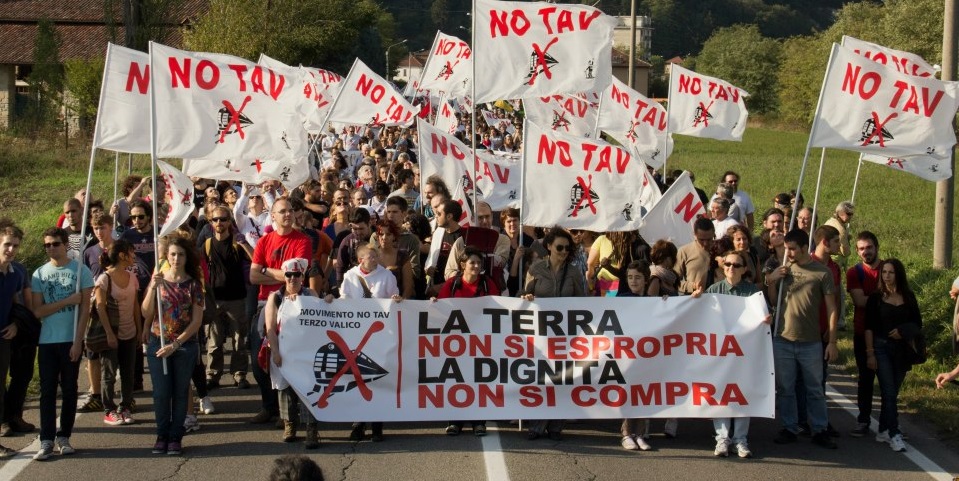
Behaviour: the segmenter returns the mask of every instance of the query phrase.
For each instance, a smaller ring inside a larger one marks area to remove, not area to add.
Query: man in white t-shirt
[[[745,192],[739,189],[739,183],[740,177],[738,173],[730,170],[725,172],[721,180],[722,183],[730,184],[735,190],[733,194],[733,198],[734,202],[742,212],[743,216],[743,224],[752,232],[754,224],[754,217],[755,207],[749,195]],[[711,200],[716,198],[715,193]]]

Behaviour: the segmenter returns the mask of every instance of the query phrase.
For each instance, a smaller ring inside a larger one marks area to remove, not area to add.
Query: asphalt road
[[[280,431],[271,426],[253,426],[245,421],[259,409],[257,389],[239,390],[229,386],[212,391],[217,413],[200,416],[201,430],[185,437],[183,456],[152,455],[150,449],[155,438],[150,394],[137,394],[137,425],[114,427],[103,424],[101,413],[87,413],[78,417],[72,441],[78,452],[70,457],[56,455],[45,463],[29,460],[38,447],[35,434],[0,439],[4,445],[22,451],[17,457],[0,462],[0,479],[46,480],[63,479],[76,480],[128,479],[143,480],[190,479],[236,481],[266,479],[274,458],[286,454],[307,454],[321,466],[328,480],[538,480],[695,479],[788,480],[841,479],[845,481],[886,479],[903,480],[953,479],[959,472],[959,455],[935,439],[933,427],[917,425],[904,416],[903,427],[908,434],[909,453],[897,453],[870,438],[853,438],[847,434],[856,423],[837,394],[830,403],[830,420],[842,434],[837,451],[822,449],[803,437],[796,444],[781,446],[771,442],[780,426],[771,419],[753,419],[749,437],[754,459],[714,458],[711,422],[697,419],[681,420],[677,439],[666,439],[661,433],[663,420],[654,420],[649,452],[630,452],[619,447],[619,420],[581,420],[568,424],[563,441],[527,440],[524,432],[508,422],[489,423],[490,435],[485,438],[474,437],[468,428],[458,438],[444,435],[445,423],[387,423],[385,442],[349,442],[349,423],[321,424],[321,449],[306,452],[301,442],[283,444]],[[855,387],[851,378],[832,375],[832,387],[847,394]],[[26,420],[39,424],[36,401],[30,403]],[[929,462],[921,467],[911,458],[924,458]],[[81,372],[81,391],[86,376]]]

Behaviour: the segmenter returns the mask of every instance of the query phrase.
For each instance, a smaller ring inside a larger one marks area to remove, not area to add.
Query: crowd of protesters
[[[827,362],[837,359],[836,339],[843,322],[844,289],[851,299],[854,347],[858,374],[858,423],[851,436],[870,436],[874,378],[878,378],[882,405],[875,437],[897,451],[906,450],[896,412],[896,396],[911,362],[906,352],[921,331],[920,311],[901,261],[879,257],[879,239],[868,230],[849,236],[854,206],[844,201],[822,226],[812,226],[813,212],[791,193],[778,194],[764,210],[741,188],[739,174],[728,170],[717,180],[713,196],[699,189],[707,213],[694,221],[694,242],[680,246],[663,239],[644,239],[639,232],[600,232],[519,226],[520,212],[512,208],[495,213],[481,200],[470,206],[475,215],[470,226],[461,226],[463,208],[440,177],[420,178],[415,130],[386,129],[382,132],[351,128],[318,137],[312,160],[315,176],[299,187],[271,181],[256,185],[194,178],[194,215],[175,233],[158,240],[153,235],[155,221],[147,179],[132,175],[122,181],[122,197],[105,210],[103,202],[90,201],[87,232],[81,229],[86,191],[64,202],[63,216],[40,234],[49,261],[30,272],[15,259],[25,233],[8,220],[0,222],[0,377],[0,437],[37,430],[23,419],[24,400],[36,357],[40,376],[40,449],[33,459],[75,453],[70,441],[76,411],[102,413],[105,425],[136,424],[134,392],[142,391],[146,364],[152,383],[157,438],[152,453],[180,455],[184,435],[199,428],[198,414],[216,413],[212,395],[228,378],[237,389],[251,389],[250,373],[262,400],[250,423],[277,425],[285,442],[295,441],[301,420],[307,425],[305,448],[320,447],[319,426],[279,372],[279,304],[296,296],[318,296],[331,303],[341,298],[442,299],[496,295],[526,298],[610,296],[747,295],[764,292],[777,327],[773,334],[778,418],[783,426],[774,441],[786,445],[807,434],[819,447],[837,448],[824,394]],[[749,458],[748,418],[715,419],[715,456]],[[522,145],[519,126],[511,133],[483,127],[475,129],[481,147],[510,152]],[[625,418],[621,428],[621,446],[628,450],[649,450],[649,421]],[[527,439],[562,439],[564,419],[529,420]],[[437,262],[425,266],[436,227],[444,228]],[[77,382],[84,357],[92,391],[81,397]],[[366,440],[366,423],[355,419],[350,440]],[[371,441],[384,441],[384,424],[372,423]],[[466,423],[451,421],[445,434],[460,435]],[[471,422],[473,435],[486,435],[485,420]],[[677,436],[678,421],[666,420],[665,435]],[[663,190],[682,172],[656,178]],[[936,378],[939,385],[959,375],[959,368]],[[466,140],[471,127],[465,119],[456,135]],[[57,389],[63,394],[57,424]],[[0,458],[16,452],[0,446]],[[788,225],[795,209],[796,225]]]

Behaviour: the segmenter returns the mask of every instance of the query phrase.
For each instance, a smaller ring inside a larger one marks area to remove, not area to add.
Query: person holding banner
[[[739,253],[745,260],[747,264],[747,269],[745,275],[745,279],[755,284],[759,282],[760,274],[758,264],[758,259],[751,246],[749,232],[741,223],[728,228],[725,233],[731,240],[733,245],[733,249]]]
[[[154,454],[180,455],[182,450],[182,438],[185,433],[184,423],[187,413],[188,396],[192,396],[189,386],[198,358],[198,346],[196,336],[202,322],[205,300],[201,280],[201,271],[197,254],[190,240],[179,236],[170,236],[166,253],[167,269],[162,273],[155,273],[146,289],[146,293],[141,307],[144,319],[143,340],[147,345],[146,354],[153,386],[153,395],[157,437],[153,450]],[[158,290],[161,303],[159,309],[156,303]]]
[[[538,297],[586,297],[585,281],[580,270],[571,265],[571,250],[574,244],[572,237],[567,231],[555,225],[542,240],[547,253],[546,257],[533,263],[526,276],[523,298],[531,302]],[[545,434],[552,440],[561,440],[565,420],[547,419],[531,420],[528,432],[528,440],[537,440]]]
[[[487,254],[476,247],[470,245],[465,247],[462,254],[457,258],[459,266],[458,274],[448,277],[440,289],[436,299],[459,298],[472,298],[484,296],[495,296],[500,295],[500,291],[495,280],[490,277],[484,270],[487,264],[486,259]],[[447,435],[455,436],[460,434],[465,423],[461,421],[450,421],[445,431]],[[482,421],[470,421],[474,435],[480,437],[486,435],[486,420]]]
[[[650,268],[648,262],[639,260],[633,260],[625,267],[625,274],[627,290],[618,294],[617,297],[646,297],[650,276]],[[637,450],[648,451],[652,449],[645,439],[649,424],[648,419],[627,418],[622,420],[621,429],[621,446],[627,450]],[[639,432],[641,423],[644,427],[643,432]]]
[[[298,296],[317,297],[316,292],[304,285],[304,278],[307,273],[309,262],[306,258],[293,258],[283,262],[281,269],[286,280],[283,286],[270,294],[264,307],[265,329],[271,355],[269,369],[272,386],[279,391],[280,417],[284,422],[283,442],[295,441],[297,428],[301,417],[305,418],[307,427],[305,442],[306,449],[315,449],[319,447],[318,423],[296,394],[291,386],[278,369],[282,364],[283,360],[280,352],[278,335],[284,320],[278,317],[279,308],[285,299],[293,300]]]

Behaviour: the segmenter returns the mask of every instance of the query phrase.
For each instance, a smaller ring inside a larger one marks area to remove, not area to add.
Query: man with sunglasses
[[[50,260],[34,272],[31,285],[34,315],[41,319],[42,325],[39,342],[38,357],[40,380],[40,413],[41,429],[39,438],[41,443],[39,451],[34,456],[33,460],[46,460],[53,454],[55,441],[60,454],[67,455],[76,452],[70,443],[77,407],[79,363],[82,352],[83,336],[89,319],[90,299],[94,283],[90,270],[79,262],[70,258],[67,253],[68,232],[59,228],[50,228],[43,232],[44,248]],[[58,387],[62,392],[62,402],[59,429],[57,425],[56,403]],[[77,293],[77,283],[81,289]]]
[[[223,373],[225,336],[228,331],[233,333],[233,352],[229,368],[235,385],[241,389],[249,388],[250,384],[246,377],[250,361],[246,337],[249,330],[249,319],[245,311],[246,283],[244,273],[252,257],[252,249],[244,242],[234,237],[231,213],[229,207],[221,205],[213,209],[212,216],[208,219],[213,228],[213,236],[205,240],[200,252],[209,267],[209,277],[207,281],[207,308],[212,318],[207,339],[207,353],[208,357],[207,380],[208,387],[217,387]],[[201,409],[207,415],[213,412],[212,403],[201,401]]]

